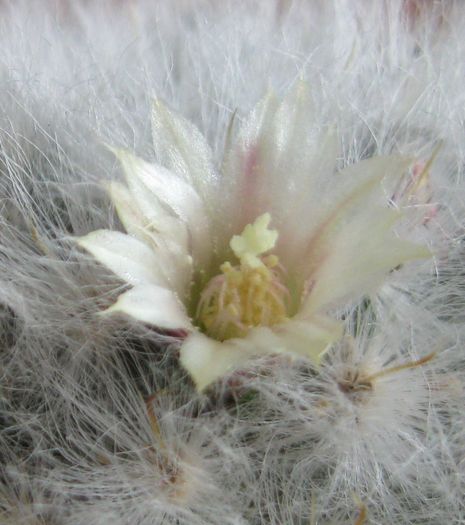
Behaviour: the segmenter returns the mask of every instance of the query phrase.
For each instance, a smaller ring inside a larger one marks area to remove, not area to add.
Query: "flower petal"
[[[154,149],[158,162],[191,183],[207,203],[210,199],[211,186],[216,184],[218,179],[212,158],[211,149],[200,131],[189,121],[172,111],[158,99],[154,99],[152,110],[152,133]]]
[[[219,342],[199,333],[193,333],[184,342],[181,348],[181,364],[189,372],[195,383],[198,390],[202,391],[212,383],[230,372],[245,365],[252,357],[285,353],[310,359],[314,364],[318,364],[321,356],[330,344],[338,340],[342,335],[342,329],[341,324],[324,317],[317,317],[313,320],[293,320],[271,327],[261,327],[252,329],[245,338],[230,339],[223,342]]]
[[[393,223],[398,220],[399,214],[391,209],[381,209],[375,214],[368,215],[362,214],[338,232],[314,248],[319,258],[318,266],[314,268],[309,278],[310,288],[309,294],[302,307],[307,314],[311,314],[339,301],[370,292],[381,283],[389,271],[410,260],[430,257],[430,252],[426,247],[397,238],[392,231]]]
[[[116,303],[102,313],[103,315],[117,313],[124,313],[137,320],[163,329],[184,329],[188,330],[192,329],[191,323],[182,304],[174,292],[165,288],[154,285],[139,285],[120,295]]]
[[[209,222],[202,201],[192,186],[173,173],[161,166],[149,163],[123,150],[113,150],[122,164],[130,190],[136,203],[141,207],[142,213],[153,222],[155,228],[161,217],[166,218],[167,212],[166,207],[185,222],[188,226],[192,241],[192,248],[194,259],[200,266],[205,267],[209,258],[210,250],[210,233]]]
[[[77,239],[78,244],[92,254],[98,261],[106,266],[119,277],[128,283],[134,285],[147,283],[163,285],[167,283],[167,279],[158,259],[150,248],[140,241],[120,232],[107,230],[97,230]]]
[[[314,125],[314,116],[315,110],[308,84],[300,80],[281,102],[271,93],[261,100],[246,119],[238,135],[237,141],[225,165],[226,170],[224,180],[225,186],[235,181],[236,186],[231,190],[237,194],[235,200],[240,202],[242,207],[240,215],[246,224],[252,222],[254,218],[266,212],[270,212],[283,240],[287,237],[292,224],[300,229],[302,221],[302,213],[313,209],[318,200],[315,189],[320,193],[322,186],[328,184],[334,169],[337,156],[337,139],[332,130],[317,130]],[[239,224],[235,231],[240,231],[245,224]]]
[[[286,342],[287,351],[300,356],[310,359],[315,365],[319,364],[322,357],[331,345],[339,340],[343,334],[343,324],[340,322],[323,315],[315,315],[308,319],[297,316],[286,323],[280,325],[278,333]]]
[[[427,256],[427,251],[423,248],[408,242],[402,242],[393,235],[392,228],[401,215],[388,206],[382,183],[391,184],[393,180],[402,176],[411,163],[410,159],[399,157],[379,157],[363,161],[348,168],[337,175],[337,186],[329,194],[333,201],[323,200],[310,214],[316,227],[311,228],[304,243],[294,243],[294,252],[291,246],[285,251],[279,246],[284,264],[292,274],[302,276],[306,282],[306,287],[312,289],[304,307],[309,313],[313,313],[339,299],[346,298],[352,293],[362,294],[372,290],[390,270],[410,259]],[[383,260],[378,256],[383,253]]]
[[[127,232],[142,241],[153,250],[164,269],[171,286],[182,296],[191,282],[192,270],[192,258],[189,253],[188,242],[188,233],[185,225],[180,219],[167,215],[161,215],[156,221],[156,227],[148,218],[143,215],[126,186],[112,180],[107,186],[108,191],[119,217]]]
[[[301,220],[299,227],[307,228],[307,237],[304,248],[307,253],[314,248],[316,243],[329,238],[333,233],[341,230],[351,220],[361,215],[374,216],[387,207],[387,200],[383,192],[382,182],[400,178],[406,171],[412,162],[409,158],[394,156],[389,157],[376,157],[364,160],[354,165],[348,167],[330,179],[331,188],[327,187],[322,196],[318,192],[314,192],[314,203],[306,215],[306,221]],[[298,259],[305,255],[300,252]],[[315,226],[308,229],[309,223]]]
[[[198,391],[202,391],[211,384],[225,375],[244,364],[247,360],[254,356],[262,354],[260,350],[252,345],[248,345],[247,349],[243,348],[239,349],[234,345],[235,339],[222,342],[212,339],[198,332],[190,334],[183,343],[180,350],[180,361],[182,365],[189,373],[194,381]],[[265,353],[273,353],[269,351]]]
[[[224,173],[221,183],[221,188],[228,197],[224,204],[225,214],[222,218],[224,231],[223,235],[229,238],[235,233],[242,230],[246,224],[253,222],[257,216],[270,211],[274,216],[270,192],[270,175],[264,166],[265,161],[272,152],[276,145],[270,142],[270,132],[276,110],[279,102],[273,92],[269,92],[256,106],[247,118],[231,151],[227,153],[224,165]]]
[[[188,234],[186,230],[186,225],[179,219],[167,214],[159,215],[154,223],[141,212],[128,189],[122,184],[113,181],[108,184],[108,192],[120,219],[127,232],[149,245],[153,244],[156,246],[162,244],[173,254],[188,255]]]
[[[105,184],[107,191],[119,217],[124,227],[129,234],[144,242],[146,241],[145,235],[146,235],[147,220],[133,198],[131,193],[125,185],[115,181],[110,181]]]

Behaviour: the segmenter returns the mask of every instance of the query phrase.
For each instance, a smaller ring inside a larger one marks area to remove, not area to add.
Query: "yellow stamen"
[[[230,245],[241,264],[233,267],[230,262],[223,263],[220,268],[222,273],[211,280],[202,293],[196,315],[199,324],[209,336],[219,340],[245,336],[251,328],[259,326],[271,326],[286,319],[289,292],[282,282],[282,272],[279,267],[279,259],[276,255],[260,256],[274,247],[278,236],[276,231],[267,229],[271,218],[268,213],[256,218],[254,223],[246,226],[242,234],[231,239]]]

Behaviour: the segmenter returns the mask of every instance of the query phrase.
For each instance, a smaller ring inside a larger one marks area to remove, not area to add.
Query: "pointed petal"
[[[242,231],[245,225],[252,222],[260,215],[266,212],[273,212],[270,191],[270,179],[269,174],[264,165],[268,156],[272,154],[275,144],[269,141],[274,115],[278,106],[278,100],[273,92],[269,92],[256,106],[251,113],[245,120],[231,151],[226,153],[224,165],[224,172],[221,182],[221,189],[227,197],[224,204],[225,215],[220,218],[222,232],[219,237],[231,238],[232,234]]]
[[[115,181],[109,181],[105,186],[112,202],[115,208],[119,218],[124,227],[129,234],[145,242],[145,230],[147,223],[140,209],[136,204],[128,188],[124,185]]]
[[[285,238],[293,223],[299,228],[301,224],[301,213],[313,209],[318,200],[314,190],[325,184],[333,172],[337,156],[337,143],[335,132],[316,130],[314,124],[314,114],[315,110],[308,84],[302,81],[294,87],[280,103],[271,92],[259,102],[250,115],[245,118],[236,143],[226,163],[225,179],[231,179],[236,181],[239,198],[242,205],[241,217],[245,223],[250,223],[258,216],[266,212],[271,212],[274,222]],[[242,229],[243,224],[239,224],[235,231]]]
[[[218,178],[215,170],[210,147],[201,133],[193,124],[178,114],[172,111],[159,99],[155,99],[152,108],[152,134],[155,153],[158,162],[191,183],[206,202],[211,193],[211,186],[216,184]]]
[[[322,138],[317,151],[312,150],[314,154],[308,160],[306,170],[294,175],[287,176],[292,182],[293,189],[289,194],[286,199],[282,198],[281,203],[282,217],[280,223],[274,220],[274,224],[278,229],[280,234],[277,245],[277,251],[284,266],[295,273],[301,273],[302,255],[302,248],[308,241],[308,235],[314,225],[321,221],[322,195],[334,192],[328,185],[334,182],[335,163],[338,148],[337,137],[334,131],[330,129]],[[328,209],[326,202],[323,208]],[[294,271],[297,262],[298,269]]]
[[[331,181],[332,187],[326,190],[327,197],[324,201],[319,203],[318,210],[320,216],[317,222],[320,226],[314,229],[311,235],[311,243],[317,238],[323,238],[330,232],[337,231],[355,216],[366,214],[374,215],[386,208],[387,200],[383,192],[382,181],[390,181],[394,178],[400,178],[406,171],[411,164],[411,159],[402,157],[392,156],[394,157],[376,157],[362,161],[346,168]]]
[[[320,194],[316,192],[317,198],[313,206],[300,217],[300,221],[295,223],[295,229],[300,233],[305,227],[307,231],[305,238],[298,242],[294,242],[294,236],[291,231],[288,236],[292,243],[283,236],[281,244],[278,248],[283,249],[282,255],[288,269],[298,275],[306,275],[309,279],[328,252],[328,244],[332,238],[354,221],[359,220],[369,222],[379,213],[386,209],[386,197],[383,192],[382,181],[401,177],[410,164],[410,159],[398,157],[380,157],[366,160],[347,168],[342,172],[331,178],[333,188],[328,188]],[[298,233],[297,240],[302,237]]]
[[[158,260],[153,252],[142,242],[120,232],[105,230],[97,230],[77,239],[77,243],[89,252],[101,263],[111,270],[119,277],[128,283],[133,285],[146,283],[157,284],[165,284],[167,280]]]
[[[410,260],[430,257],[430,253],[425,247],[399,239],[393,234],[392,229],[394,222],[398,220],[399,214],[391,209],[382,209],[369,216],[363,214],[345,226],[341,231],[320,243],[318,247],[319,263],[314,269],[309,278],[311,282],[311,289],[302,309],[309,314],[319,311],[332,304],[370,292],[381,283],[389,272],[398,266]]]
[[[248,337],[241,339],[232,339],[222,342],[211,339],[200,333],[191,334],[183,343],[180,353],[182,366],[189,372],[198,390],[202,391],[217,380],[239,368],[247,366],[247,362],[255,356],[283,353],[283,347],[276,343],[280,342],[269,329],[261,329],[260,338],[255,334],[253,343]],[[253,344],[259,339],[260,345]],[[249,335],[256,331],[252,330]]]
[[[387,206],[388,198],[397,181],[407,172],[413,161],[409,158],[398,156],[380,156],[367,159],[347,167],[338,173],[333,173],[330,156],[335,154],[334,145],[334,137],[330,132],[327,138],[326,168],[312,168],[313,173],[324,174],[316,176],[309,187],[309,191],[297,196],[292,201],[292,206],[283,229],[278,225],[281,235],[278,249],[282,251],[282,259],[289,269],[299,274],[305,272],[304,264],[309,261],[309,249],[315,252],[322,251],[319,247],[315,249],[315,244],[337,232],[355,217],[365,213],[367,221],[370,214],[374,216]],[[321,166],[324,166],[324,157],[321,157]]]
[[[187,254],[189,253],[188,246],[188,234],[186,226],[181,220],[165,213],[158,214],[155,219],[148,217],[142,213],[141,209],[137,206],[138,202],[133,198],[131,193],[125,185],[113,181],[108,184],[108,191],[119,218],[127,232],[147,244],[157,246],[161,243],[169,246],[170,252]],[[152,213],[156,215],[156,210],[152,209]]]
[[[345,194],[349,193],[357,186],[365,180],[372,179],[383,181],[387,188],[397,184],[400,178],[404,176],[412,165],[413,159],[409,157],[397,155],[381,155],[366,159],[346,167],[336,175],[338,184],[340,191],[339,199],[343,198]],[[384,189],[380,186],[379,196],[381,200],[377,204],[386,203],[386,194],[380,190]]]
[[[343,333],[341,324],[323,317],[319,317],[314,320],[291,320],[271,328],[263,327],[252,329],[245,338],[231,339],[223,342],[215,341],[200,333],[193,333],[184,342],[181,348],[181,364],[189,372],[195,383],[198,390],[202,391],[212,383],[234,370],[246,366],[248,361],[253,357],[285,353],[310,359],[314,364],[318,364],[321,356],[331,343],[339,339]]]
[[[286,195],[292,194],[296,196],[301,196],[302,188],[313,188],[317,179],[324,180],[328,168],[333,172],[336,160],[337,144],[335,138],[335,133],[331,130],[327,131],[322,136],[322,131],[315,128],[315,109],[308,83],[304,81],[298,81],[281,102],[275,114],[269,140],[271,139],[276,145],[273,149],[273,155],[269,160],[270,165],[267,170],[273,169],[272,176],[275,180],[275,184],[283,190]],[[289,180],[295,181],[294,185],[289,184]],[[322,145],[325,150],[322,156]],[[287,177],[282,177],[284,172]]]
[[[161,217],[166,218],[166,207],[185,222],[188,226],[192,241],[192,249],[195,261],[204,268],[210,253],[210,243],[209,222],[202,201],[191,185],[183,181],[180,177],[160,166],[146,162],[128,152],[120,150],[115,150],[124,170],[130,191],[146,217],[152,220],[155,228]]]
[[[198,332],[195,332],[188,336],[183,343],[180,350],[180,361],[184,369],[188,371],[199,391],[203,390],[213,382],[241,364],[242,360],[247,358],[247,356],[239,356],[235,353],[235,349],[228,345],[212,339]]]
[[[343,334],[343,324],[340,322],[323,315],[315,315],[308,319],[302,319],[298,316],[283,324],[279,333],[280,337],[284,339],[289,352],[309,359],[313,364],[318,365],[322,357],[331,345],[339,340]]]
[[[204,215],[202,202],[192,186],[172,172],[160,165],[149,163],[131,154],[130,152],[122,150],[113,150],[122,164],[130,190],[135,183],[142,185],[137,187],[146,191],[153,195],[157,200],[166,205],[177,215],[187,222],[192,218]]]
[[[102,315],[106,315],[116,313],[123,313],[137,320],[154,326],[163,329],[180,329],[191,330],[192,326],[184,307],[174,292],[165,288],[154,285],[139,285],[120,295],[116,303],[102,313]]]
[[[129,190],[122,184],[112,181],[107,185],[109,194],[121,221],[127,232],[135,237],[152,246],[159,246],[161,244],[169,249],[172,254],[181,254],[188,255],[188,233],[186,229],[186,225],[179,219],[167,214],[161,214],[154,220],[145,216],[137,206],[137,201],[134,200]]]
[[[168,215],[160,216],[156,221],[156,227],[140,211],[127,187],[117,182],[113,181],[107,184],[107,188],[118,215],[127,232],[143,242],[152,249],[163,268],[171,286],[182,296],[190,283],[192,274],[192,258],[189,253],[188,240],[188,233],[185,224],[179,219]]]
[[[131,172],[127,171],[122,159],[127,157],[136,158],[128,152],[110,147],[109,148],[121,162],[126,180],[128,184],[128,191],[133,204],[132,208],[137,210],[139,215],[142,217],[145,224],[156,224],[159,219],[165,217],[169,216],[173,217],[173,211],[163,205],[160,197],[148,190],[141,180]],[[116,191],[110,197],[116,197],[117,200],[114,203],[119,214],[118,208],[121,203],[117,201],[121,195]]]

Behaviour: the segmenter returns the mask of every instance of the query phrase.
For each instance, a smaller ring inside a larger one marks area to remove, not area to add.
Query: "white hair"
[[[419,524],[463,523],[465,519],[465,414],[464,383],[465,293],[464,210],[465,7],[460,1],[222,0],[62,2],[17,0],[0,4],[0,461],[0,522],[8,524],[142,525],[163,524],[309,524],[342,523]],[[315,134],[332,127],[338,132],[340,168],[374,155],[404,155],[429,168],[428,197],[409,204],[414,212],[400,222],[395,234],[426,245],[433,257],[394,269],[383,286],[371,295],[333,310],[336,317],[346,323],[346,336],[329,350],[319,370],[302,360],[266,357],[252,364],[244,387],[221,381],[206,395],[198,393],[178,362],[176,337],[125,319],[103,319],[97,313],[113,303],[126,285],[77,246],[73,238],[100,228],[121,229],[104,187],[105,181],[120,177],[120,168],[105,144],[127,148],[150,160],[157,160],[150,137],[150,108],[154,95],[195,124],[208,140],[218,167],[230,133],[270,88],[281,95],[303,78],[311,89]]]

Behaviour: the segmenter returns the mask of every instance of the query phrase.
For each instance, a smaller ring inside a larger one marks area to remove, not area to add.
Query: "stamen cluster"
[[[221,265],[221,274],[212,279],[202,293],[197,311],[197,320],[201,327],[211,337],[221,340],[245,336],[251,328],[259,326],[271,326],[285,320],[287,316],[287,301],[289,293],[282,281],[278,258],[274,254],[260,259],[261,263],[256,267],[251,267],[244,262],[233,267],[229,261]]]

